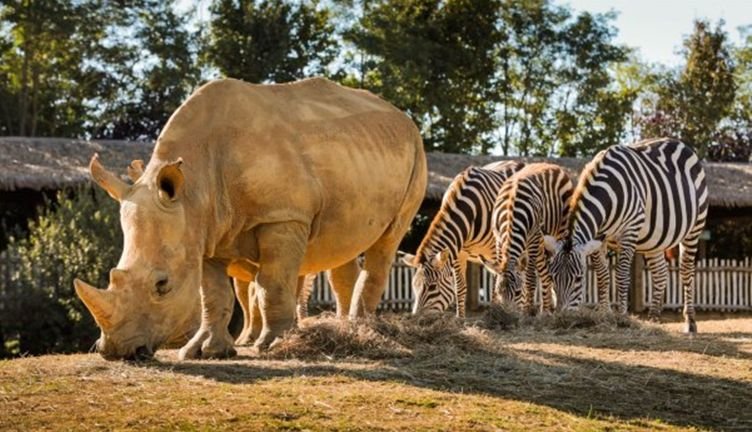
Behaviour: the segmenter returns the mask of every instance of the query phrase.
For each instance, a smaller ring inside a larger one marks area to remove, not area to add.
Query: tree
[[[562,156],[592,155],[604,148],[620,143],[625,133],[626,120],[631,112],[633,103],[637,96],[637,90],[617,86],[612,75],[615,65],[619,65],[626,61],[628,50],[610,43],[616,32],[607,22],[613,19],[613,15],[592,15],[588,13],[582,13],[570,24],[564,28],[562,35],[565,51],[569,60],[562,69],[557,87],[559,94],[564,93],[560,107],[556,108],[555,115],[558,121],[555,141],[558,145],[558,153]]]
[[[143,0],[142,4],[134,10],[134,34],[132,44],[140,53],[134,60],[135,66],[128,69],[127,77],[118,83],[117,97],[103,103],[104,107],[93,127],[95,137],[136,140],[155,139],[171,115],[187,97],[200,81],[200,69],[197,63],[197,35],[187,29],[188,15],[179,15],[173,10],[172,3],[158,0]]]
[[[486,151],[491,147],[490,134],[494,127],[494,102],[497,98],[491,82],[498,62],[493,52],[502,35],[498,28],[499,1],[476,2],[465,0],[446,1],[432,0],[396,0],[390,1],[370,2],[356,26],[346,32],[345,39],[367,54],[371,62],[360,67],[360,81],[363,85],[406,111],[419,124],[427,149],[455,152]]]
[[[0,71],[1,98],[12,103],[4,111],[2,132],[7,134],[31,136],[81,136],[90,113],[86,100],[103,93],[102,83],[106,82],[107,71],[100,66],[110,64],[119,51],[118,46],[108,44],[105,37],[109,28],[123,23],[125,15],[122,9],[113,3],[102,0],[84,0],[73,2],[57,0],[40,1],[28,0],[9,0],[0,9],[0,20],[8,35],[1,50]]]
[[[730,114],[735,97],[736,86],[734,78],[734,66],[722,21],[712,30],[708,21],[698,20],[695,24],[694,31],[684,42],[685,66],[678,75],[670,74],[663,77],[658,92],[658,100],[654,111],[644,122],[643,136],[675,136],[693,147],[703,158],[709,148],[717,138],[721,121]]]
[[[332,25],[329,20],[329,10],[318,7],[317,2],[305,2],[295,3],[284,1],[242,0],[215,0],[210,7],[212,16],[209,34],[203,54],[205,61],[218,69],[224,75],[254,83],[269,82],[284,82],[325,73],[325,67],[333,60],[335,53]]]

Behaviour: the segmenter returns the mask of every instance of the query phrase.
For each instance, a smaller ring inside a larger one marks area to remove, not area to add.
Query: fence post
[[[639,313],[645,311],[644,295],[645,297],[645,287],[643,283],[643,278],[645,263],[643,255],[639,253],[635,253],[634,255],[631,274],[631,292],[629,297],[630,303],[630,309],[635,313]]]
[[[481,268],[479,264],[468,262],[466,279],[467,281],[467,286],[466,309],[469,312],[473,312],[478,310],[479,304],[480,280],[481,278]]]

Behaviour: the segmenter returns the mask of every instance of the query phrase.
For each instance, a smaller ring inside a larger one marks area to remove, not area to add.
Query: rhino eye
[[[155,287],[157,292],[160,296],[164,295],[170,291],[170,289],[168,286],[168,279],[169,278],[165,277],[156,282]]]

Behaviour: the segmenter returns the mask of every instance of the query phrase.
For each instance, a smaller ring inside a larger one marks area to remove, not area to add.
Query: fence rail
[[[730,311],[752,310],[752,256],[739,260],[707,259],[698,261],[695,279],[695,305],[697,310]],[[392,268],[380,308],[396,311],[407,311],[411,309],[413,301],[413,294],[411,284],[414,268],[396,262]],[[669,278],[664,300],[664,307],[668,309],[680,309],[683,305],[683,292],[680,280],[678,262],[674,260],[669,262]],[[320,273],[316,278],[310,301],[311,306],[322,308],[331,308],[336,304],[324,273]],[[12,277],[17,263],[11,262],[5,254],[0,254],[0,310],[3,310],[3,298],[11,292]],[[489,305],[494,284],[494,275],[482,268],[475,283],[478,287],[478,305]],[[584,304],[597,304],[597,290],[595,273],[589,268],[585,277],[586,288]],[[640,273],[642,290],[642,304],[649,305],[652,297],[652,282],[648,271],[645,267]],[[609,289],[609,302],[614,303],[617,297],[615,290],[615,263],[612,258],[610,267],[611,279]],[[536,298],[540,301],[540,289],[537,289]]]
[[[741,260],[704,259],[698,261],[695,279],[695,306],[697,310],[730,311],[752,310],[752,256]],[[410,310],[413,302],[411,282],[414,269],[399,263],[395,263],[390,274],[389,283],[382,298],[381,309],[400,311]],[[664,309],[679,309],[683,307],[683,289],[680,281],[678,261],[673,259],[669,264],[669,278],[664,297]],[[317,277],[311,297],[311,305],[319,307],[332,307],[335,303],[323,272]],[[478,292],[480,305],[489,305],[494,284],[494,275],[483,268],[479,273]],[[584,279],[586,284],[584,304],[596,304],[598,300],[596,278],[595,272],[589,268]],[[640,273],[642,280],[644,305],[649,305],[652,299],[653,287],[648,269],[644,268]],[[615,303],[617,298],[615,283],[615,259],[611,258],[610,270],[609,302]],[[536,299],[540,302],[540,286],[536,291]]]

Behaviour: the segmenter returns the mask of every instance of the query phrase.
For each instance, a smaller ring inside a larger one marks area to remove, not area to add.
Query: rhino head
[[[94,181],[120,203],[120,217],[124,238],[124,247],[117,267],[111,270],[109,285],[104,291],[77,279],[74,282],[76,292],[93,316],[101,331],[101,336],[96,344],[97,351],[106,359],[134,359],[148,357],[160,346],[182,343],[196,330],[200,316],[199,288],[201,275],[201,260],[199,232],[186,209],[182,160],[167,162],[155,162],[142,171],[144,166],[134,163],[128,173],[136,182],[131,186],[103,168],[95,155],[90,162],[89,169]]]

